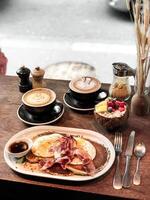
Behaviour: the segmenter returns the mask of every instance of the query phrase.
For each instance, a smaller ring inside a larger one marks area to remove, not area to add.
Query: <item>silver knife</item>
[[[122,183],[124,188],[127,188],[131,186],[131,182],[130,167],[130,163],[131,157],[133,153],[134,142],[135,136],[135,131],[132,131],[130,134],[128,141],[126,150],[125,154],[126,158],[126,162],[125,171],[123,177]]]

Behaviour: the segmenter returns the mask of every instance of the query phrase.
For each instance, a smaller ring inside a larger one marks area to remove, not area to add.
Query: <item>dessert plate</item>
[[[106,98],[107,97],[107,93],[106,92],[102,92],[100,93],[100,97],[98,96],[96,100],[91,102],[80,101],[76,99],[72,96],[70,91],[69,91],[65,93],[63,97],[63,100],[65,104],[69,107],[74,110],[81,111],[89,111],[94,110],[95,105]]]
[[[103,135],[97,132],[89,130],[83,129],[79,129],[66,127],[50,126],[35,126],[37,127],[33,127],[25,129],[19,132],[9,139],[9,140],[6,144],[4,150],[4,158],[9,167],[15,171],[22,174],[27,175],[35,176],[39,177],[57,179],[61,180],[74,181],[86,181],[94,179],[99,177],[105,174],[111,167],[114,162],[115,158],[115,151],[113,146],[111,142]],[[96,156],[95,158],[97,163],[101,163],[100,164],[93,175],[77,175],[73,174],[71,175],[55,174],[48,173],[41,171],[36,171],[35,168],[24,168],[20,163],[19,165],[17,159],[11,156],[7,153],[8,146],[13,142],[17,140],[17,139],[28,138],[32,140],[43,134],[52,134],[54,133],[64,134],[68,135],[82,137],[95,145],[95,144],[99,146],[104,149],[106,150],[104,151],[99,151],[99,147],[95,146],[96,150]],[[100,162],[103,158],[104,162]],[[101,153],[104,152],[106,153]]]
[[[25,108],[23,104],[19,106],[18,110],[17,111],[17,115],[20,120],[27,124],[32,125],[45,125],[50,124],[56,121],[61,118],[64,112],[64,108],[63,104],[59,101],[56,101],[56,103],[53,108],[50,112],[45,114],[46,115],[34,115],[28,112]]]

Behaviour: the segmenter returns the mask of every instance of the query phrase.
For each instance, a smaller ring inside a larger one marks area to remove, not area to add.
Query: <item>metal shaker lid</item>
[[[111,64],[113,65],[113,71],[114,75],[122,77],[127,76],[134,76],[135,72],[134,70],[125,63],[117,62],[119,63],[115,63]]]

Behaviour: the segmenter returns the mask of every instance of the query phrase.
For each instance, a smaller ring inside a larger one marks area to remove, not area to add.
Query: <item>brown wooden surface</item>
[[[45,179],[35,178],[27,176],[22,176],[12,171],[7,165],[4,160],[3,155],[4,146],[8,139],[19,131],[28,127],[17,118],[16,112],[18,107],[21,103],[21,98],[22,94],[18,91],[18,77],[13,77],[1,76],[0,79],[0,190],[1,194],[9,190],[11,192],[17,192],[16,188],[28,186],[33,187],[33,191],[39,190],[50,191],[54,191],[56,188],[60,195],[62,191],[74,194],[81,193],[80,197],[85,194],[88,194],[90,198],[91,195],[101,197],[102,195],[115,198],[117,197],[121,198],[138,199],[150,199],[150,153],[150,115],[143,117],[138,117],[130,116],[127,127],[123,132],[123,152],[121,158],[121,169],[123,173],[125,165],[125,159],[124,155],[127,139],[130,132],[133,128],[136,132],[136,142],[143,141],[147,148],[147,152],[145,156],[142,160],[141,165],[142,182],[140,186],[136,186],[132,185],[130,189],[114,190],[112,186],[112,182],[114,171],[114,165],[111,169],[106,175],[95,180],[89,182],[79,183],[75,183],[59,181],[50,179]],[[113,133],[109,133],[98,126],[94,119],[93,113],[78,113],[70,109],[65,106],[65,112],[62,118],[57,122],[52,125],[71,127],[81,128],[93,130],[97,131],[103,134],[107,137],[113,142],[114,137]],[[63,94],[67,91],[68,85],[68,81],[51,80],[47,80],[47,87],[55,90],[58,99],[62,101]],[[134,173],[136,164],[136,159],[133,155],[131,162],[131,170],[132,174]],[[109,85],[103,85],[106,89]]]

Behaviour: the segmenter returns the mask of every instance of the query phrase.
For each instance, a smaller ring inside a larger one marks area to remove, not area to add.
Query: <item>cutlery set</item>
[[[113,187],[116,189],[121,189],[122,187],[127,188],[128,188],[131,186],[132,182],[132,177],[130,171],[130,162],[133,154],[133,150],[134,148],[134,153],[137,158],[137,164],[135,173],[133,179],[133,184],[136,185],[140,185],[140,176],[141,178],[139,166],[140,160],[145,154],[146,152],[146,148],[144,144],[145,143],[140,143],[134,146],[135,138],[135,131],[131,131],[130,135],[129,136],[127,145],[125,153],[126,161],[125,169],[123,177],[122,177],[119,165],[120,159],[120,155],[122,152],[122,133],[120,132],[116,132],[115,134],[114,143],[114,147],[116,154],[116,168],[113,180]]]

